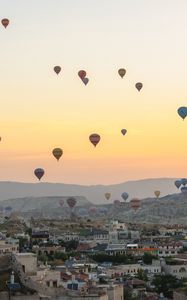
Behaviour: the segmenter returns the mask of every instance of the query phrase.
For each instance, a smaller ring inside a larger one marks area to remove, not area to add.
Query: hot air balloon
[[[100,207],[99,209],[99,213],[104,214],[106,214],[108,212],[108,208],[106,207]]]
[[[157,199],[159,198],[161,192],[158,190],[157,189],[154,193]]]
[[[86,85],[87,85],[89,81],[90,80],[86,77],[82,79],[83,83]]]
[[[111,193],[107,193],[109,192],[105,193],[105,197],[108,201],[110,199],[111,195]]]
[[[182,178],[181,181],[181,183],[184,187],[187,183],[187,179],[186,178]]]
[[[11,206],[7,206],[6,208],[5,206],[5,210],[8,214],[9,213],[12,211],[12,207]]]
[[[187,107],[181,107],[178,109],[178,113],[180,117],[184,120],[186,118],[187,114]]]
[[[118,73],[121,77],[122,78],[125,76],[126,72],[126,70],[122,68],[118,70]]]
[[[79,214],[80,215],[84,215],[84,216],[88,215],[88,210],[85,208],[79,208],[78,212]]]
[[[89,213],[92,214],[98,213],[97,212],[97,208],[95,207],[90,207],[89,209]]]
[[[127,130],[126,129],[122,129],[121,132],[124,136],[127,132]]]
[[[133,210],[137,210],[141,207],[141,203],[139,199],[135,198],[131,200],[130,203],[131,208],[135,209]]]
[[[114,204],[117,208],[118,207],[122,204],[121,203],[118,199],[116,200],[114,200]]]
[[[187,194],[187,187],[185,186],[184,185],[181,189],[181,191],[183,194]]]
[[[59,202],[60,206],[63,207],[64,205],[64,200],[62,198]]]
[[[100,135],[96,134],[91,134],[89,137],[90,142],[96,147],[96,146],[99,142],[101,138],[100,139]]]
[[[139,91],[142,89],[143,85],[141,82],[139,82],[135,84],[136,89]]]
[[[81,69],[78,73],[78,75],[81,79],[82,81],[86,76],[86,71],[82,70]]]
[[[9,24],[9,19],[5,18],[1,20],[2,25],[6,28]]]
[[[181,180],[176,180],[174,184],[175,184],[175,186],[179,189],[182,183],[181,184]]]
[[[59,66],[55,66],[54,69],[55,73],[58,75],[61,71],[61,67]]]
[[[67,203],[70,208],[73,209],[75,207],[77,200],[73,197],[71,197],[67,199]]]
[[[52,152],[53,156],[57,159],[58,162],[63,153],[63,150],[60,148],[56,148],[55,149],[54,148]]]
[[[36,177],[37,177],[40,181],[43,176],[45,172],[44,171],[42,168],[38,168],[36,169],[35,169],[34,173]]]
[[[128,193],[124,192],[121,194],[121,196],[125,202],[128,198],[129,196],[129,194]]]

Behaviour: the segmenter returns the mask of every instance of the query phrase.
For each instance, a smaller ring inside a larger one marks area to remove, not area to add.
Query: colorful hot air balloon
[[[90,80],[86,77],[82,79],[83,83],[86,85],[87,85],[89,81]]]
[[[187,107],[181,107],[178,109],[178,113],[180,117],[184,120],[186,118],[187,114]]]
[[[97,208],[95,207],[90,207],[89,209],[89,213],[92,214],[98,213],[97,212]]]
[[[60,148],[57,148],[53,149],[52,153],[53,155],[57,160],[58,162],[61,157],[63,153],[63,150]]]
[[[174,184],[175,184],[175,186],[179,189],[182,183],[181,184],[181,180],[176,180]]]
[[[121,132],[124,136],[127,132],[127,130],[126,129],[122,129]]]
[[[59,66],[55,66],[54,69],[55,73],[58,75],[61,71],[61,67]]]
[[[60,206],[63,207],[64,205],[64,200],[62,198],[59,202]]]
[[[77,200],[73,197],[71,197],[67,199],[67,203],[70,208],[73,209],[75,207]]]
[[[181,191],[183,194],[187,194],[187,187],[185,186],[184,185],[181,189]]]
[[[100,135],[96,134],[91,134],[89,137],[90,142],[96,147],[99,142],[101,138],[100,139]]]
[[[86,71],[82,70],[81,69],[78,73],[78,75],[81,79],[82,81],[86,76]]]
[[[139,82],[135,84],[136,89],[139,91],[142,89],[143,85],[141,82]]]
[[[121,194],[121,196],[125,202],[128,198],[129,196],[129,194],[128,193],[124,192]]]
[[[105,193],[105,197],[108,201],[110,199],[111,195],[111,193],[107,193],[109,192]]]
[[[122,78],[125,76],[126,72],[126,70],[122,68],[118,70],[118,73],[121,77]]]
[[[187,183],[187,179],[186,178],[182,178],[181,181],[181,183],[184,187]]]
[[[6,28],[9,24],[9,19],[5,18],[1,20],[2,25]]]
[[[161,193],[159,190],[156,190],[154,193],[157,199],[158,199]]]
[[[42,168],[38,168],[36,169],[35,169],[34,173],[36,177],[37,177],[40,181],[43,176],[45,172],[44,171]]]
[[[135,198],[133,198],[130,202],[131,209],[132,207],[134,210],[138,210],[141,206],[141,203],[139,199]]]

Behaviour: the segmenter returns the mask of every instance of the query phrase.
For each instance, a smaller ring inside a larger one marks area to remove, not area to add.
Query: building
[[[163,257],[176,256],[180,251],[181,250],[183,249],[183,244],[180,242],[176,242],[172,241],[174,242],[163,243],[159,244],[158,247],[158,255],[159,257]]]
[[[13,257],[15,265],[16,267],[16,264],[20,264],[22,267],[23,272],[28,276],[36,275],[37,273],[37,258],[36,254],[30,253],[15,253]]]
[[[1,240],[0,243],[0,254],[14,253],[18,253],[19,251],[19,246],[20,245],[11,243],[9,244],[7,243],[3,240]]]

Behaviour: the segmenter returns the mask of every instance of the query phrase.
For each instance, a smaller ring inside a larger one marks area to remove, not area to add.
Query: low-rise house
[[[137,274],[138,274],[138,270],[142,269],[140,264],[122,264],[124,265],[114,266],[106,270],[106,275],[109,277],[114,278],[127,275],[131,275],[133,276]]]
[[[33,246],[33,251],[37,253],[37,255],[54,255],[56,253],[65,253],[66,251],[65,247],[57,246],[45,246],[43,247]]]
[[[15,244],[13,243],[9,244],[7,243],[3,240],[1,240],[0,243],[0,254],[13,253],[18,253],[19,251],[19,244]]]
[[[15,266],[16,269],[17,265],[19,267],[18,263],[19,264],[22,266],[22,269],[25,274],[29,276],[36,275],[37,273],[37,258],[36,254],[32,253],[15,253],[13,256],[13,262]]]
[[[126,248],[124,244],[109,244],[106,249],[105,252],[110,255],[122,254],[126,254]]]
[[[38,243],[43,242],[47,242],[49,239],[49,232],[47,231],[33,231],[32,233],[31,240],[32,238],[32,243],[36,243],[34,242]]]
[[[158,245],[159,252],[158,250],[158,255],[159,257],[163,257],[176,256],[183,248],[183,244],[181,242],[177,242],[173,241],[174,242],[162,243]]]
[[[69,242],[70,241],[78,241],[80,240],[80,236],[76,233],[72,233],[69,232],[65,233],[58,237],[58,240],[61,241]]]

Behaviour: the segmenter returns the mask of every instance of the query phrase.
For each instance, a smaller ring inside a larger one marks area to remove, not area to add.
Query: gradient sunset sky
[[[0,0],[1,18],[10,18],[10,25],[6,28],[0,26],[0,91],[1,95],[0,118],[0,134],[2,138],[0,146],[0,180],[12,180],[30,182],[36,182],[33,172],[36,167],[43,167],[46,173],[43,181],[88,184],[106,184],[122,182],[128,180],[153,177],[187,177],[187,121],[180,119],[177,113],[178,106],[187,106],[187,0],[35,0]],[[76,73],[81,69],[85,69],[91,82],[85,87]],[[101,134],[101,141],[95,149],[88,139],[89,135],[94,132]],[[58,164],[51,153],[54,147],[61,147],[64,151],[63,157]],[[144,86],[140,93],[133,87],[137,81],[143,82]],[[127,72],[123,80],[117,73],[119,68],[125,68]],[[63,71],[57,76],[53,70],[54,65],[60,65]],[[126,128],[128,132],[124,138],[120,132],[122,128]]]

